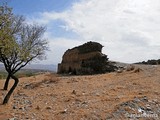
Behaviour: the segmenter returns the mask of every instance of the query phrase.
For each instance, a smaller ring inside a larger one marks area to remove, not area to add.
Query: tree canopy
[[[41,60],[45,58],[45,53],[48,49],[48,44],[47,40],[43,38],[43,35],[46,29],[44,26],[42,26],[35,24],[28,24],[25,22],[25,18],[23,16],[19,16],[15,15],[12,13],[12,9],[5,5],[1,6],[0,7],[0,62],[2,62],[4,64],[5,68],[8,73],[8,76],[5,83],[4,88],[6,90],[7,90],[10,77],[14,79],[16,81],[15,79],[17,79],[17,85],[18,83],[18,79],[13,75],[17,72],[22,68],[32,61],[35,60]],[[8,98],[2,103],[7,103],[9,98]],[[12,90],[11,93],[13,92]]]

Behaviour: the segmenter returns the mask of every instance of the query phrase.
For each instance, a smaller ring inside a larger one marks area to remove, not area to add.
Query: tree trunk
[[[5,82],[4,87],[3,89],[6,90],[8,89],[8,86],[10,78],[11,77],[9,73],[8,75]]]
[[[14,84],[5,97],[3,101],[3,105],[4,104],[8,103],[10,97],[14,90],[18,84],[19,81],[18,78],[13,75],[11,75],[11,79],[12,77],[15,81]]]

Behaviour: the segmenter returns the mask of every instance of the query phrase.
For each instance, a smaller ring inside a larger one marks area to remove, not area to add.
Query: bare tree
[[[26,66],[29,63],[34,60],[41,60],[45,58],[45,53],[48,49],[47,44],[48,46],[47,40],[43,39],[43,35],[45,31],[45,27],[37,25],[29,25],[25,23],[25,21],[24,17],[20,16],[16,16],[12,14],[12,10],[9,7],[5,6],[1,6],[0,9],[0,62],[2,62],[3,63],[8,74],[4,86],[3,90],[7,90],[10,78],[14,79],[14,84],[9,91],[4,99],[3,104],[7,104],[10,97],[17,85],[19,81],[15,74],[17,72],[22,68]]]

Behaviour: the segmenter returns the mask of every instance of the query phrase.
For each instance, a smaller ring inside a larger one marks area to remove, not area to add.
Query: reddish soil
[[[27,120],[25,119],[34,120],[110,120],[126,120],[130,119],[151,120],[160,120],[160,66],[139,66],[140,71],[124,71],[121,73],[114,72],[112,73],[95,75],[81,76],[64,76],[55,74],[47,73],[39,75],[32,77],[24,78],[20,78],[20,82],[18,86],[14,92],[8,104],[4,105],[0,104],[0,116],[0,120]],[[0,90],[0,103],[2,103],[2,101],[7,92],[8,91]],[[136,114],[141,115],[145,113],[155,115],[153,116],[144,116],[134,117],[130,114]],[[4,80],[0,80],[0,89],[3,89]],[[11,79],[10,86],[11,86],[13,81]]]

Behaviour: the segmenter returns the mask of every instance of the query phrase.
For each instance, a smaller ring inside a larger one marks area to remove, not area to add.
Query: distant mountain
[[[31,64],[29,65],[28,65],[24,68],[27,69],[33,69],[46,70],[52,71],[56,72],[57,70],[57,66],[52,64],[47,65],[41,64]]]
[[[47,65],[41,64],[30,64],[26,66],[22,69],[32,69],[43,70],[47,70],[56,72],[57,70],[57,66],[52,64]],[[4,65],[2,64],[0,64],[0,70],[4,70]]]
[[[130,64],[128,63],[119,62],[117,61],[109,60],[109,62],[118,67],[124,67]]]
[[[4,65],[2,64],[0,64],[0,70],[4,70]]]

